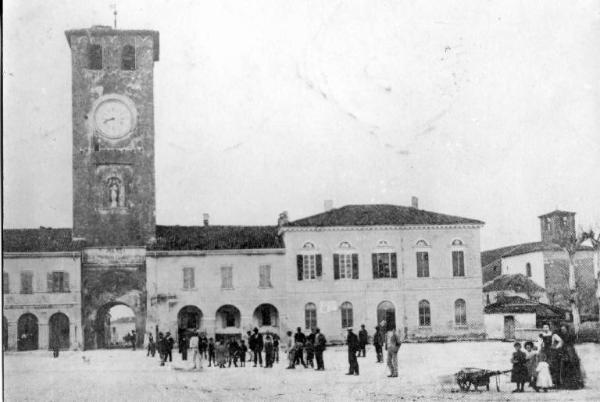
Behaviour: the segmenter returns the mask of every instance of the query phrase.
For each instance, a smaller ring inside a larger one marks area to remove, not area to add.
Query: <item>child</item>
[[[208,362],[209,362],[208,366],[211,367],[211,361],[216,367],[215,352],[215,346],[214,339],[211,337],[208,342],[207,348],[208,352]]]
[[[225,366],[227,359],[227,348],[223,341],[218,341],[215,347],[216,363],[219,368],[225,368]]]
[[[526,364],[528,372],[529,385],[537,391],[536,380],[537,373],[536,370],[538,361],[537,356],[537,351],[534,346],[533,342],[529,341],[525,343],[525,347],[526,351],[525,352],[527,360]]]
[[[264,344],[265,356],[265,368],[272,368],[273,366],[274,355],[273,350],[273,342],[270,334],[267,334],[265,338]]]
[[[244,340],[242,338],[240,348],[239,347],[240,364],[241,367],[245,367],[246,357],[248,350],[247,345],[246,345]]]
[[[513,393],[520,392],[524,392],[524,384],[528,378],[528,373],[526,364],[527,360],[525,353],[521,349],[521,344],[517,341],[514,345],[515,351],[512,356],[511,362],[513,365],[511,376],[511,382],[515,382],[517,386]]]
[[[306,362],[308,366],[309,364],[311,368],[314,368],[314,348],[313,343],[309,340],[308,339],[304,347],[306,351],[306,356],[307,360]]]
[[[232,361],[234,365],[236,368],[237,366],[237,362],[239,351],[239,347],[236,340],[232,339],[229,344],[228,350],[229,354],[229,362],[228,367],[231,367]]]
[[[547,389],[553,387],[552,377],[550,373],[550,367],[547,361],[547,356],[543,353],[538,354],[538,362],[536,370],[537,374],[537,378],[536,383],[537,387],[543,389],[544,392],[547,392]]]

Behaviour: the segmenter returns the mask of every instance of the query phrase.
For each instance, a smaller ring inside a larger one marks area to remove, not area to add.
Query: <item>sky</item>
[[[210,214],[211,224],[272,225],[284,209],[293,220],[323,211],[324,200],[333,200],[334,206],[370,203],[410,205],[411,196],[417,196],[422,209],[483,220],[481,250],[540,239],[538,216],[558,208],[576,212],[577,225],[584,230],[600,224],[600,1],[327,1],[202,1],[192,0],[117,1],[118,28],[160,30],[160,59],[155,66],[156,217],[159,224],[199,225],[205,212]],[[4,1],[3,64],[3,220],[5,228],[72,227],[72,187],[71,60],[64,30],[113,24],[112,1],[10,1]]]

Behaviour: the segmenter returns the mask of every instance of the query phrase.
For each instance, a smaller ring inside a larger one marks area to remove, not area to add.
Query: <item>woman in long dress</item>
[[[561,348],[563,347],[563,340],[558,334],[551,332],[549,323],[543,323],[542,332],[540,335],[540,344],[538,350],[545,355],[550,368],[550,373],[551,373],[553,382],[556,387],[560,387],[560,368],[561,364],[560,355]]]
[[[584,381],[579,358],[574,346],[574,337],[571,333],[567,325],[562,325],[560,329],[560,336],[563,341],[562,351],[560,355],[561,359],[561,369],[560,382],[562,387],[568,389],[580,389],[584,387]]]

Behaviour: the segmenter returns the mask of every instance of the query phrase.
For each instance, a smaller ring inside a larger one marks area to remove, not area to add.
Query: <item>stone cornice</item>
[[[483,222],[480,224],[456,224],[434,225],[435,224],[427,225],[388,225],[366,226],[333,226],[327,227],[293,226],[282,226],[279,231],[280,233],[287,232],[306,232],[311,231],[311,232],[334,231],[372,231],[395,230],[426,230],[449,229],[478,229],[484,226]]]
[[[81,251],[62,251],[60,252],[5,252],[2,254],[4,259],[29,258],[64,258],[66,257],[76,259],[81,259]]]
[[[200,257],[204,256],[235,255],[273,255],[271,254],[281,255],[285,254],[285,248],[275,248],[273,249],[244,249],[222,250],[161,250],[147,251],[146,256],[155,258],[166,257],[200,256]]]

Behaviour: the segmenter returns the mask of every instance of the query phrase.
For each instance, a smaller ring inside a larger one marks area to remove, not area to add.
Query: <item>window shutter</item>
[[[303,278],[303,256],[301,255],[297,255],[297,278],[300,282]]]
[[[316,275],[317,277],[321,277],[322,275],[322,256],[321,254],[317,254],[316,257]]]
[[[340,278],[339,259],[339,254],[335,254],[333,255],[334,263],[334,280],[338,280]]]
[[[359,279],[359,273],[358,258],[358,254],[352,254],[352,278],[355,279]]]
[[[53,281],[53,273],[48,273],[47,276],[47,292],[54,292]]]
[[[377,254],[373,253],[372,256],[372,263],[373,279],[377,279],[378,277],[378,273],[377,258]]]
[[[63,283],[64,288],[64,292],[70,292],[69,274],[69,272],[64,272]]]
[[[397,268],[396,257],[396,253],[391,253],[391,277],[393,278],[397,278]]]

